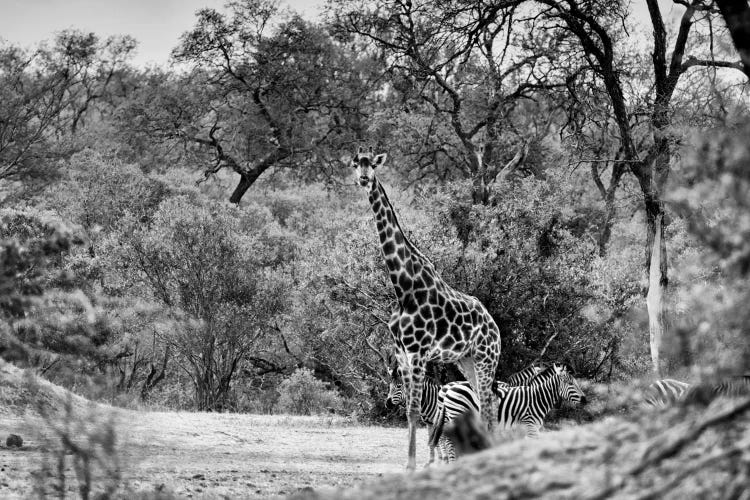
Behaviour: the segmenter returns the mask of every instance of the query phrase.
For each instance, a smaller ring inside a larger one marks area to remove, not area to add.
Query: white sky
[[[181,34],[195,25],[195,12],[205,6],[221,11],[227,0],[0,0],[0,37],[13,44],[28,48],[36,46],[39,41],[52,39],[56,31],[72,28],[95,33],[103,38],[112,35],[132,35],[138,42],[137,53],[133,61],[136,65],[143,66],[153,63],[160,64],[166,63]],[[285,4],[309,18],[316,16],[325,0],[285,0]]]
[[[138,66],[167,63],[171,50],[177,45],[180,34],[194,27],[196,10],[205,7],[211,7],[221,11],[227,0],[0,0],[0,37],[13,44],[28,48],[35,46],[39,41],[52,39],[55,32],[70,28],[93,32],[102,37],[125,34],[133,36],[138,42],[137,53],[133,61]],[[316,17],[325,0],[285,0],[285,4],[309,18]],[[644,0],[631,0],[636,18],[648,24],[648,13]],[[676,10],[671,0],[660,0],[661,8],[666,21],[683,10],[680,6]]]

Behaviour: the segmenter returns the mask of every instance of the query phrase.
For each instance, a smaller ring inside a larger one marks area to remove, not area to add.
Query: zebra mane
[[[556,368],[561,365],[554,363],[543,367],[542,370],[533,376],[528,380],[526,385],[531,385],[536,382],[537,383],[553,376],[557,373]]]

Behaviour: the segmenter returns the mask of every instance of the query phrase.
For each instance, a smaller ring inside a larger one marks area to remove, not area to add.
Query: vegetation
[[[354,184],[347,161],[360,145],[388,153],[389,162],[378,171],[407,233],[451,285],[482,300],[502,331],[501,378],[536,361],[564,361],[590,382],[623,384],[668,375],[699,381],[746,372],[749,363],[750,183],[747,11],[742,1],[676,1],[670,11],[657,1],[467,1],[329,0],[323,20],[308,21],[268,0],[241,0],[221,10],[202,9],[173,48],[180,69],[139,69],[128,63],[136,41],[70,30],[30,51],[4,43],[0,51],[0,356],[87,398],[133,408],[309,414],[334,412],[379,421],[396,418],[384,405],[394,347],[386,326],[394,301],[366,197]],[[99,460],[105,470],[113,459],[108,426],[74,460]],[[443,382],[458,375],[452,368],[434,365],[429,373]]]

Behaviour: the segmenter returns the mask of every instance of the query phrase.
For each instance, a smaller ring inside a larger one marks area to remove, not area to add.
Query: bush
[[[299,368],[280,384],[279,389],[280,396],[278,402],[278,409],[283,412],[299,415],[311,415],[341,408],[341,399],[336,391],[327,389],[324,382],[315,378],[313,372],[306,368]]]

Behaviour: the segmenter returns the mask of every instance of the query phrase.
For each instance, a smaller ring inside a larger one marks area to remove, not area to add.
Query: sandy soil
[[[265,498],[282,496],[308,488],[320,492],[382,478],[388,482],[388,476],[402,472],[406,456],[406,429],[359,426],[349,424],[341,417],[302,417],[196,413],[142,412],[111,410],[115,412],[119,443],[118,447],[125,491],[142,492],[159,490],[190,498]],[[0,498],[25,498],[33,493],[32,472],[39,469],[45,454],[43,447],[48,432],[38,418],[0,414]],[[22,449],[5,449],[5,437],[11,432],[19,434],[25,439]],[[420,428],[419,464],[426,461],[426,431]],[[68,463],[68,490],[74,495],[76,483],[72,466]]]

